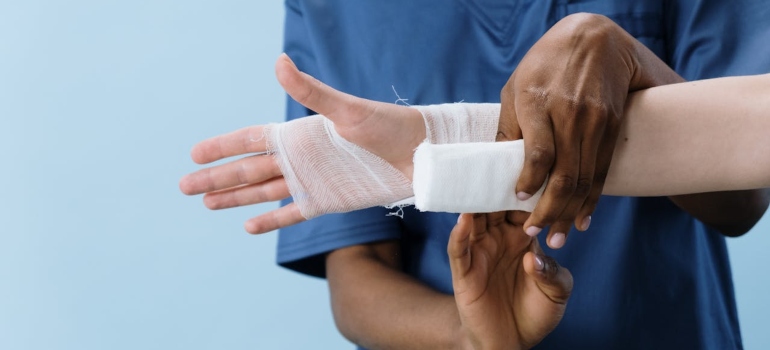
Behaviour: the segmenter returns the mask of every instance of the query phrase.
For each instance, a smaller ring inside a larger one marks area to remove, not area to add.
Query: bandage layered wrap
[[[331,121],[319,115],[315,115],[279,124],[270,125],[265,132],[269,152],[273,154],[287,183],[290,193],[303,216],[308,219],[327,213],[347,212],[391,203],[412,196],[411,182],[398,170],[381,158],[346,140],[337,133]]]
[[[464,212],[478,213],[506,210],[522,210],[531,211],[542,193],[543,188],[529,200],[522,202],[515,197],[515,184],[520,175],[524,157],[522,141],[495,143],[500,108],[499,104],[477,104],[455,103],[429,106],[415,106],[423,115],[426,127],[426,141],[418,147],[414,159],[414,183],[385,160],[346,140],[337,133],[332,122],[322,116],[317,115],[268,126],[265,131],[268,151],[274,156],[287,183],[290,192],[302,215],[308,219],[327,213],[347,212],[377,206],[388,206],[394,204],[414,204],[421,211]]]
[[[427,142],[434,144],[467,143],[476,142],[494,142],[497,134],[500,109],[500,105],[487,103],[476,104],[464,103],[445,104],[422,106],[413,106],[422,113],[426,124]]]

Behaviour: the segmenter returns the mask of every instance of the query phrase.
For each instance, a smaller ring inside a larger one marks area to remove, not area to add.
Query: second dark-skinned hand
[[[548,245],[553,248],[561,248],[573,223],[581,232],[589,228],[592,214],[597,205],[610,164],[627,96],[629,92],[657,85],[656,75],[677,76],[668,67],[646,63],[656,61],[654,54],[607,17],[590,14],[575,14],[567,17],[555,24],[527,53],[503,89],[501,95],[501,112],[497,140],[525,139],[525,163],[516,187],[516,196],[525,200],[536,192],[547,179],[545,192],[524,226],[528,235],[535,236],[546,226],[550,225]]]
[[[462,339],[466,339],[472,349],[528,349],[536,345],[556,327],[564,315],[567,303],[573,287],[573,278],[568,269],[562,267],[552,258],[545,255],[540,247],[537,239],[524,234],[521,225],[527,217],[525,212],[511,211],[485,214],[462,214],[450,235],[447,251],[451,270],[455,299],[462,325]]]

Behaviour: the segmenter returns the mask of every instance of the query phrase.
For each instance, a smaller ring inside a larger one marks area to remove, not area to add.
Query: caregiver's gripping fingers
[[[579,230],[586,231],[590,226],[593,213],[597,206],[600,199],[603,188],[604,187],[611,162],[614,152],[614,144],[617,138],[617,134],[611,134],[605,136],[600,146],[600,150],[609,150],[598,152],[596,162],[597,166],[594,175],[593,183],[590,192],[578,213],[575,219],[575,225]]]
[[[230,133],[217,136],[203,141],[195,145],[191,151],[191,156],[194,162],[201,164],[205,164],[228,157],[250,153],[262,152],[266,150],[266,143],[263,126],[259,125],[247,127]]]
[[[508,82],[503,88],[501,92],[501,104],[500,115],[498,123],[498,131],[496,137],[496,142],[518,140],[522,138],[522,132],[519,126],[516,111],[514,87],[513,82],[515,78],[515,72],[514,72]]]
[[[579,216],[581,210],[585,205],[591,195],[594,194],[593,188],[596,183],[595,178],[596,173],[606,172],[609,165],[604,166],[596,160],[599,152],[599,147],[604,136],[603,131],[598,135],[594,134],[594,138],[585,138],[580,146],[580,158],[579,173],[573,195],[563,212],[560,219],[564,221],[574,222],[577,229],[584,232],[587,229]],[[597,183],[598,190],[601,191],[602,185]],[[566,231],[560,230],[554,232],[561,232],[566,233]]]
[[[576,223],[576,228],[581,231],[585,231],[587,227],[582,219],[577,219],[579,212],[583,206],[591,192],[594,181],[594,169],[597,165],[597,152],[600,142],[584,139],[583,143],[580,145],[579,174],[576,181],[574,191],[570,199],[565,199],[566,204],[556,222],[541,222],[539,227],[546,225],[550,225],[550,229],[547,241],[549,246],[554,249],[558,249],[564,246],[573,222]],[[536,218],[542,218],[543,214],[536,214]],[[553,211],[558,212],[559,208]]]
[[[184,176],[180,181],[180,188],[182,192],[188,195],[194,195],[227,189],[238,186],[262,182],[282,175],[278,166],[273,158],[268,156],[251,156],[213,167],[200,170],[191,174]]]
[[[540,109],[540,102],[527,100],[522,97],[523,102],[516,102],[516,111],[518,122],[524,141],[525,158],[520,177],[516,186],[516,196],[521,200],[527,200],[539,190],[554,165],[556,158],[556,145],[554,139],[554,127],[546,112]]]
[[[548,122],[532,119],[528,121],[537,125],[541,123],[551,128],[542,127],[550,131],[550,135],[543,131],[534,134],[535,139],[532,143],[543,142],[551,142],[555,151],[552,168],[546,170],[551,173],[548,179],[548,183],[542,196],[525,226],[526,232],[531,234],[559,220],[565,210],[570,207],[570,203],[574,201],[573,205],[575,213],[582,204],[587,193],[581,198],[574,198],[581,172],[580,164],[581,160],[581,137],[577,131],[580,130],[580,123],[574,117],[561,118],[552,111],[547,114],[551,117]],[[528,101],[527,105],[539,105],[544,102],[535,99]],[[562,115],[570,115],[576,111],[568,109]],[[528,136],[525,131],[525,152],[532,152],[526,149],[526,140]],[[527,164],[525,160],[525,167],[522,172],[524,178]],[[537,177],[537,182],[546,179]]]
[[[569,234],[572,224],[572,219],[568,220],[560,220],[554,223],[550,226],[550,230],[546,238],[546,242],[549,247],[553,249],[559,249],[563,247],[566,243],[567,238]]]
[[[302,222],[307,220],[302,215],[294,202],[287,205],[254,218],[250,219],[245,223],[244,227],[246,231],[252,234],[260,234],[272,231],[281,228],[289,226]]]

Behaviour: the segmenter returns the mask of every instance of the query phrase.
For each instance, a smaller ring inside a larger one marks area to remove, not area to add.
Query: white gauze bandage
[[[401,203],[412,203],[421,211],[464,213],[481,213],[511,210],[532,211],[543,192],[544,186],[527,201],[520,201],[515,195],[515,186],[523,168],[524,156],[524,141],[503,142],[495,143],[500,111],[500,104],[483,103],[479,104],[463,103],[424,106],[414,106],[423,114],[428,132],[428,140],[418,147],[414,157],[413,191],[415,197]]]
[[[422,113],[426,127],[426,141],[417,151],[424,156],[415,157],[415,187],[402,173],[380,157],[346,140],[337,133],[331,121],[319,115],[302,118],[285,123],[269,125],[265,130],[267,151],[273,155],[286,181],[290,192],[302,215],[308,219],[328,213],[347,212],[377,206],[386,206],[415,203],[414,194],[419,193],[417,208],[424,211],[467,212],[488,212],[504,210],[531,210],[542,191],[526,202],[517,202],[513,187],[520,174],[524,153],[495,145],[500,108],[500,104],[480,104],[455,103],[414,107]],[[434,144],[450,144],[462,151],[452,156],[453,150],[440,148]],[[421,171],[418,179],[418,166]]]
[[[508,210],[532,211],[544,190],[544,186],[528,200],[520,201],[515,195],[515,187],[522,170],[524,161],[524,140],[517,141],[451,144],[438,145],[423,143],[417,148],[414,158],[413,188],[416,208],[422,211],[465,213],[484,213]]]
[[[339,213],[388,204],[412,196],[411,182],[398,170],[381,158],[341,137],[336,131],[332,122],[320,115],[314,115],[285,123],[269,125],[265,131],[268,152],[273,155],[287,183],[290,193],[304,218],[309,219],[328,213]]]
[[[497,134],[500,109],[500,104],[482,103],[454,103],[447,104],[420,106],[414,106],[423,116],[426,124],[427,142],[434,144],[467,143],[472,142],[494,142]]]

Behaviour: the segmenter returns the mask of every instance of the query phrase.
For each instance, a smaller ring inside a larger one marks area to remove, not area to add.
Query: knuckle
[[[538,168],[543,168],[547,169],[551,167],[554,161],[555,157],[554,151],[550,148],[545,147],[541,146],[535,146],[533,150],[528,153],[529,158],[529,162],[533,167]]]
[[[574,177],[569,175],[561,174],[553,176],[549,186],[553,192],[560,196],[569,196],[573,194],[576,188],[577,182]]]
[[[571,37],[576,38],[606,39],[609,35],[611,27],[613,23],[608,17],[599,14],[587,13],[577,13],[568,16],[562,19],[560,28],[564,28]]]
[[[243,162],[240,162],[235,168],[235,172],[236,178],[239,184],[245,184],[249,183],[249,172],[246,166]]]
[[[609,114],[610,116],[610,107],[605,103],[597,98],[587,98],[585,110],[589,113],[586,114],[590,117],[589,121],[589,125],[595,128],[604,128],[610,121]]]
[[[593,182],[591,178],[587,177],[580,177],[577,181],[575,186],[574,195],[578,197],[585,197],[589,194],[592,187]]]
[[[198,183],[201,184],[201,188],[202,192],[210,192],[216,190],[216,185],[214,180],[214,176],[212,168],[207,168],[200,172],[198,179]]]
[[[589,27],[596,24],[597,22],[602,20],[607,17],[598,14],[583,12],[579,12],[567,16],[562,20],[567,23],[578,26],[584,26]]]
[[[280,216],[274,211],[268,215],[267,220],[267,224],[262,228],[266,228],[270,231],[274,230],[278,228],[280,224]]]
[[[609,118],[612,108],[602,99],[597,98],[589,100],[590,107],[594,115],[595,120],[607,122]]]
[[[271,196],[271,191],[272,189],[264,187],[265,186],[262,186],[258,187],[253,195],[253,198],[245,199],[245,201],[257,201],[258,203],[267,202],[271,200],[272,194]]]
[[[582,117],[588,117],[586,121],[590,126],[598,127],[602,127],[610,122],[610,111],[613,109],[606,103],[602,97],[592,95],[584,91],[579,90],[570,94],[563,96],[565,112],[575,118]]]
[[[296,101],[304,105],[308,104],[312,104],[312,102],[316,99],[317,91],[316,91],[320,81],[314,80],[313,83],[313,88],[308,88],[303,91],[299,96],[298,100]]]
[[[578,90],[579,91],[565,92],[560,97],[561,102],[561,106],[563,109],[564,113],[574,117],[585,113],[588,108],[588,104],[582,91]]]
[[[551,98],[551,92],[546,88],[538,84],[532,83],[522,89],[521,93],[525,99],[531,101],[537,106],[544,107],[548,105]]]

